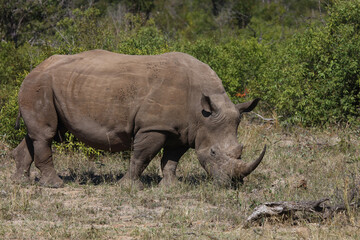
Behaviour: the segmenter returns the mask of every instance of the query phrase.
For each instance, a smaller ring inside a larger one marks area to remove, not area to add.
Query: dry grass
[[[245,219],[257,205],[266,201],[288,201],[315,200],[329,196],[333,203],[340,201],[354,184],[359,182],[360,159],[359,151],[360,140],[359,133],[346,129],[331,128],[323,131],[298,128],[285,130],[275,125],[252,123],[247,119],[240,126],[240,141],[245,144],[245,161],[258,155],[264,144],[269,146],[263,162],[254,173],[244,180],[244,184],[236,189],[227,189],[214,186],[200,166],[193,151],[188,152],[183,158],[177,173],[181,181],[179,185],[169,188],[163,188],[157,185],[160,180],[159,157],[155,158],[143,175],[142,181],[148,186],[142,192],[118,186],[117,181],[125,172],[128,161],[121,154],[104,156],[90,161],[80,154],[65,154],[55,153],[56,168],[67,184],[63,189],[52,189],[40,187],[35,184],[23,186],[13,184],[9,179],[16,166],[9,155],[10,149],[4,144],[0,145],[0,239],[7,239],[360,239],[360,219],[359,210],[349,209],[348,213],[336,214],[333,218],[324,220],[315,215],[297,219],[296,217],[265,219],[259,224],[244,229]],[[33,167],[32,176],[35,183],[39,173]]]

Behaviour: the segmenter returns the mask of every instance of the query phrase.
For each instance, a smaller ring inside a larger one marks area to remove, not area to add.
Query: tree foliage
[[[329,9],[329,14],[326,26],[309,26],[302,34],[296,34],[291,38],[278,45],[267,62],[262,67],[262,76],[255,82],[251,86],[255,93],[271,103],[284,121],[291,123],[300,123],[308,125],[316,125],[328,123],[349,122],[356,122],[359,116],[360,52],[359,30],[360,22],[359,1],[336,1]]]
[[[240,0],[182,0],[178,1],[152,0],[95,0],[91,1],[77,0],[66,0],[62,1],[44,0],[28,1],[22,0],[8,1],[0,0],[0,119],[1,123],[0,136],[5,136],[9,141],[16,142],[19,138],[12,129],[17,112],[16,101],[16,94],[24,76],[45,59],[54,54],[73,54],[87,50],[99,48],[126,54],[159,54],[171,51],[179,51],[188,53],[210,65],[220,77],[229,96],[235,102],[241,102],[254,97],[261,97],[266,104],[268,110],[275,112],[282,123],[290,124],[319,125],[342,122],[359,124],[360,44],[360,2],[356,0]]]

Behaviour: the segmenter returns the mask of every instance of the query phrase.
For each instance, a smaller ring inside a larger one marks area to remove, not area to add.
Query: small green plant
[[[96,149],[86,145],[82,142],[77,139],[74,135],[68,132],[66,133],[65,134],[65,140],[64,142],[55,144],[55,146],[56,150],[60,153],[73,152],[78,152],[84,154],[85,156],[97,159],[104,153],[104,151]]]

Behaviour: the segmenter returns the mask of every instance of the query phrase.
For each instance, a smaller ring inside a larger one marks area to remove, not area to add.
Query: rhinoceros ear
[[[210,99],[210,97],[203,94],[202,93],[201,104],[203,111],[203,112],[207,113],[205,115],[209,116],[211,114],[218,111],[218,109],[214,102]]]
[[[253,110],[257,105],[260,100],[260,98],[257,98],[253,100],[248,102],[237,104],[236,107],[239,111],[241,113],[245,112],[249,112]]]

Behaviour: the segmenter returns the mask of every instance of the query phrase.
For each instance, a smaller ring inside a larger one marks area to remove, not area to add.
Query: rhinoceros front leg
[[[12,179],[14,182],[21,183],[29,183],[30,181],[30,168],[32,163],[34,159],[33,145],[32,141],[27,134],[26,136],[16,148],[12,151],[12,155],[15,160],[16,164],[16,172],[13,174]]]
[[[129,185],[136,188],[143,189],[143,185],[140,180],[140,176],[145,169],[153,158],[160,150],[163,146],[166,138],[165,134],[158,132],[140,132],[135,136],[133,148],[133,154],[130,160],[129,168],[127,172],[120,181],[120,185]]]
[[[162,185],[172,185],[178,182],[178,180],[176,176],[176,169],[179,161],[182,156],[188,149],[187,147],[183,147],[175,148],[165,147],[164,150],[163,156],[161,162],[161,169],[163,174],[163,178],[160,183]]]

